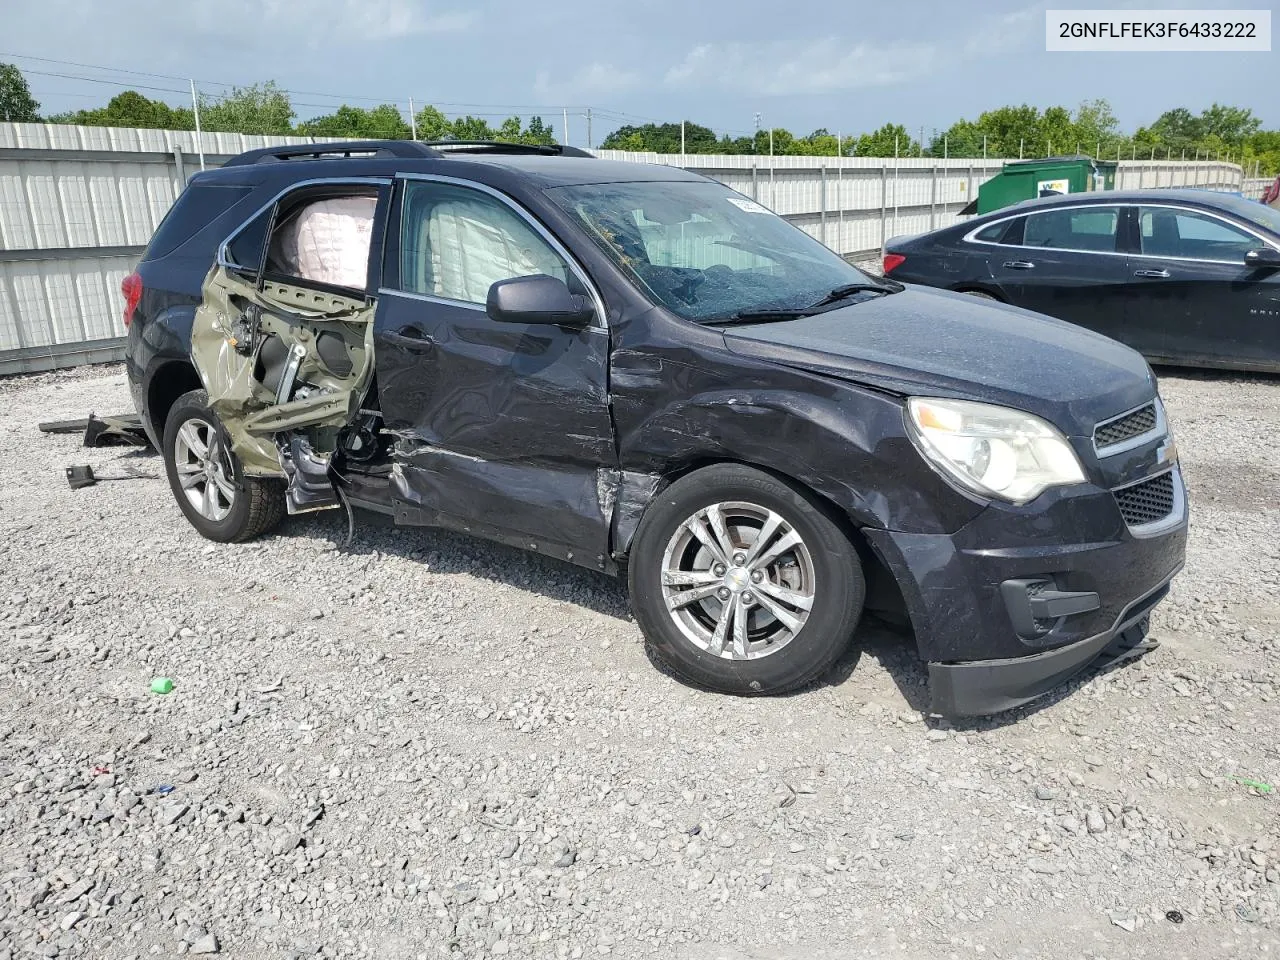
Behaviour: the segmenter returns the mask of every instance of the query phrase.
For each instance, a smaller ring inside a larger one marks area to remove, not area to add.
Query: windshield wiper
[[[815,311],[809,308],[761,308],[743,310],[731,316],[706,319],[701,322],[707,325],[724,325],[747,324],[789,320],[811,316]]]
[[[875,292],[885,294],[896,291],[886,284],[869,282],[864,281],[842,285],[832,290],[826,295],[806,308],[810,310],[830,305],[841,301],[861,292]]]

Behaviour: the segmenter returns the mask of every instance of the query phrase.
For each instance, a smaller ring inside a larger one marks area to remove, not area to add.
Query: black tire
[[[737,464],[718,464],[682,477],[655,497],[641,521],[629,555],[628,579],[633,611],[653,656],[682,679],[716,691],[748,696],[783,693],[804,686],[827,672],[847,648],[860,616],[865,598],[865,582],[859,557],[852,543],[819,502],[803,491],[764,471]],[[779,515],[802,539],[811,562],[814,583],[812,605],[804,622],[779,649],[754,659],[731,659],[706,650],[689,638],[668,609],[663,587],[664,555],[687,519],[714,504],[738,501],[762,507]]]
[[[985,299],[1000,302],[1000,298],[988,292],[979,290],[963,290],[958,292],[980,299]]]
[[[238,459],[230,450],[223,427],[209,406],[206,391],[199,389],[181,395],[171,408],[166,421],[163,440],[163,459],[171,490],[181,510],[193,527],[203,536],[211,540],[224,543],[249,541],[280,525],[286,513],[283,482],[275,480],[245,477]],[[177,450],[180,430],[188,423],[201,424],[202,432],[207,436],[210,428],[216,435],[217,447],[210,458],[217,461],[235,493],[224,516],[212,518],[201,513],[191,501],[180,483]]]

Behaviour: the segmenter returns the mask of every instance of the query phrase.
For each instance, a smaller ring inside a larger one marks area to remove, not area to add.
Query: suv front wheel
[[[682,677],[713,690],[745,695],[780,693],[806,685],[827,671],[846,648],[862,610],[866,587],[859,558],[847,536],[809,496],[768,473],[734,463],[709,467],[679,479],[655,498],[638,528],[628,566],[633,611],[654,655]]]
[[[171,489],[180,508],[189,521],[204,537],[219,542],[243,542],[254,538],[279,525],[285,514],[284,486],[278,481],[243,476],[238,460],[231,451],[224,430],[210,407],[205,390],[195,390],[181,396],[171,409],[166,422],[163,443],[164,462]]]

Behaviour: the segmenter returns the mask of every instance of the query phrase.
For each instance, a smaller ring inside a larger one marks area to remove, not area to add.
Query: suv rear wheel
[[[639,526],[627,568],[634,613],[654,655],[682,677],[714,690],[745,695],[780,693],[803,686],[825,673],[845,650],[861,613],[866,588],[857,552],[840,528],[804,493],[768,473],[738,464],[712,466],[682,478],[656,497]]]
[[[163,444],[165,467],[171,488],[180,508],[189,521],[204,537],[219,542],[243,542],[254,538],[277,526],[285,515],[284,487],[277,481],[243,476],[239,461],[231,451],[224,430],[208,404],[205,390],[194,390],[183,395],[174,404],[166,421]]]

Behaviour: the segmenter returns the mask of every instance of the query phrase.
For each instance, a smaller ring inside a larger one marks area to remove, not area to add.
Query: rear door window
[[[1120,216],[1120,207],[1086,207],[1088,208],[1055,209],[1027,216],[1022,244],[1026,246],[1089,252],[1115,252],[1117,232]]]
[[[1262,245],[1258,239],[1244,230],[1215,217],[1190,211],[1163,207],[1139,207],[1139,230],[1141,250],[1143,255],[1207,261],[1242,263],[1246,252]]]
[[[996,243],[1000,243],[1009,227],[1009,221],[1002,221],[983,228],[974,235],[974,239],[985,242]]]

